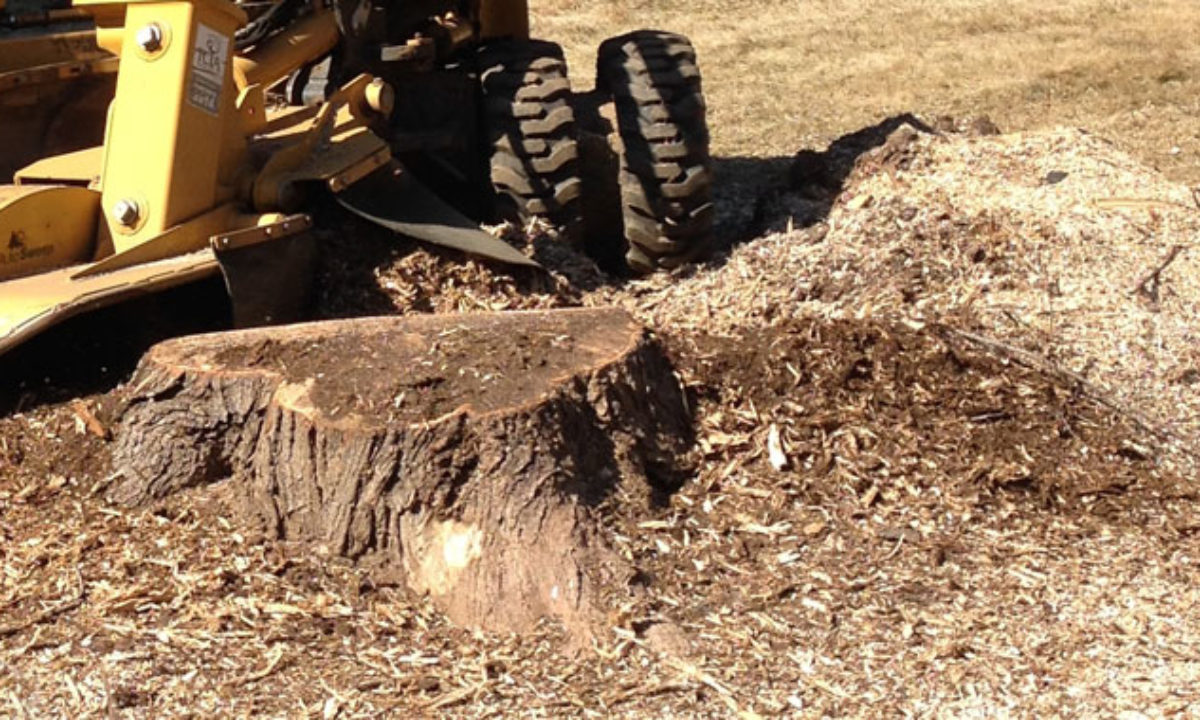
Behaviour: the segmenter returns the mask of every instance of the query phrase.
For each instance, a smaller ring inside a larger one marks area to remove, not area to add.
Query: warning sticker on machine
[[[188,99],[190,104],[214,115],[219,115],[219,104],[223,91],[229,54],[229,38],[203,24],[198,24],[193,54]]]

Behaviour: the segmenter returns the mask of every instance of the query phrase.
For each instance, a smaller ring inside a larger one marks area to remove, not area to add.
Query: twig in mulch
[[[7,694],[10,703],[19,713],[16,717],[25,718],[30,717],[27,710],[17,694],[10,690]]]
[[[692,690],[694,685],[687,682],[666,682],[651,686],[639,685],[621,692],[609,699],[606,704],[610,707],[638,698],[650,697],[678,692],[686,692]]]
[[[111,439],[111,430],[101,422],[95,414],[84,401],[77,399],[70,403],[71,410],[87,430],[95,436],[106,441]]]
[[[261,670],[246,675],[233,681],[232,685],[244,685],[259,681],[271,675],[281,666],[284,655],[282,648],[276,648],[274,655],[268,660],[268,664]]]
[[[1047,373],[1063,382],[1073,385],[1082,396],[1099,404],[1130,422],[1137,428],[1164,443],[1178,448],[1193,458],[1200,458],[1200,452],[1182,437],[1153,423],[1147,418],[1125,405],[1109,399],[1106,393],[1079,374],[1064,368],[1041,356],[1003,342],[942,324],[935,324],[930,327],[947,342],[952,342],[952,338],[966,341],[989,352],[1027,367]]]
[[[757,720],[760,716],[752,711],[740,708],[738,703],[732,691],[717,680],[711,675],[695,665],[666,655],[668,663],[692,679],[716,691],[720,699],[733,714],[742,720]]]
[[[475,696],[486,687],[488,681],[482,681],[472,685],[464,686],[443,695],[426,704],[424,707],[429,710],[437,710],[453,706],[461,703]]]
[[[904,535],[901,534],[892,550],[883,558],[882,562],[886,562],[890,560],[898,554],[902,547],[904,542]]]
[[[1181,245],[1174,245],[1164,260],[1140,279],[1135,287],[1135,292],[1150,300],[1153,304],[1158,304],[1160,297],[1159,293],[1161,280],[1161,275],[1166,269],[1186,248]]]

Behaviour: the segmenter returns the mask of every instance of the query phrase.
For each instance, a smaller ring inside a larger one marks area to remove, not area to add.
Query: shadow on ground
[[[218,277],[130,301],[75,317],[41,334],[12,351],[0,356],[0,416],[33,409],[41,405],[106,392],[128,377],[145,351],[157,341],[180,335],[217,330],[230,325],[230,309],[222,280]]]
[[[912,132],[932,133],[936,131],[911,113],[903,113],[840,137],[823,150],[803,149],[791,156],[761,157],[718,157],[714,159],[717,181],[715,202],[717,206],[716,251],[721,253],[751,239],[769,233],[811,227],[826,219],[860,158],[871,151],[884,146],[897,131],[907,127]]]

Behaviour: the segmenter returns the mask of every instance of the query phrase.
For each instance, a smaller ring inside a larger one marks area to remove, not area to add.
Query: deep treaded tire
[[[487,44],[479,50],[480,79],[483,96],[484,127],[491,150],[490,177],[495,194],[497,216],[522,224],[537,216],[559,227],[569,241],[576,242],[580,231],[581,185],[575,122],[566,63],[559,45],[540,41],[503,41]]]
[[[626,260],[631,269],[646,273],[661,268],[673,268],[699,255],[708,246],[713,226],[712,173],[705,105],[695,51],[686,36],[645,29],[605,41],[599,50],[597,86],[614,97],[619,137],[621,205],[627,244]]]

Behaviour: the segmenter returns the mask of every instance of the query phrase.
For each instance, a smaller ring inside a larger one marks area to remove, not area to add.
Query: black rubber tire
[[[597,87],[612,96],[615,104],[620,162],[619,179],[627,264],[633,271],[645,273],[672,268],[699,257],[710,245],[713,223],[712,185],[713,177],[705,104],[695,51],[687,37],[662,31],[644,30],[606,40],[600,47],[597,71]]]
[[[555,225],[569,242],[577,242],[581,232],[581,184],[575,120],[566,62],[559,46],[550,42],[509,40],[490,43],[479,50],[479,62],[484,132],[490,151],[489,175],[494,193],[496,214],[501,219],[524,224],[534,218],[542,218]]]

